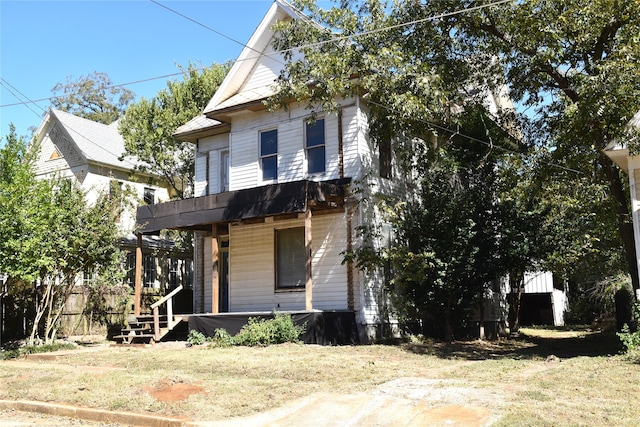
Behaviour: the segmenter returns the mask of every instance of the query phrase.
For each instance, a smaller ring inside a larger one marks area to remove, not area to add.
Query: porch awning
[[[211,224],[222,223],[293,213],[301,213],[307,210],[341,209],[344,205],[344,186],[350,182],[350,177],[345,179],[317,182],[306,180],[276,184],[163,203],[138,207],[136,221],[138,229],[142,234],[152,234],[164,229],[202,230],[207,231],[211,230]]]

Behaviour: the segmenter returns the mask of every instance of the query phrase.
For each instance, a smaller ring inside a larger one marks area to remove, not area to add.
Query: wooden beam
[[[306,260],[306,271],[305,294],[305,309],[309,311],[313,310],[312,293],[312,256],[313,258],[312,249],[312,229],[311,225],[312,215],[311,209],[307,208],[305,215],[305,238]]]
[[[212,291],[211,306],[211,313],[219,313],[219,253],[218,238],[217,227],[212,225],[211,246],[211,271],[212,275],[211,280]]]
[[[141,300],[142,278],[142,234],[138,232],[137,237],[137,243],[135,257],[135,268],[134,291],[134,315],[139,316],[141,313]]]

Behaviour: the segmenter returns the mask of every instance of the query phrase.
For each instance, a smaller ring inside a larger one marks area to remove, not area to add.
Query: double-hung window
[[[143,199],[144,203],[148,205],[152,205],[155,204],[155,189],[146,187],[144,189],[143,195]]]
[[[388,179],[392,178],[392,152],[391,141],[387,140],[379,143],[379,162],[380,176]]]
[[[281,229],[276,230],[275,238],[276,242],[276,290],[291,290],[304,289],[306,281],[306,255],[304,234],[305,230],[303,226],[295,228]]]
[[[309,175],[321,173],[325,173],[325,134],[324,119],[318,119],[312,124],[306,122],[305,133],[305,144],[307,164],[307,172]]]
[[[262,174],[262,181],[276,181],[278,176],[278,158],[277,154],[278,150],[278,140],[277,129],[265,131],[260,132],[260,158]]]

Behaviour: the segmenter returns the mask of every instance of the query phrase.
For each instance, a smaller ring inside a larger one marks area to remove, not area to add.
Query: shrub
[[[214,335],[211,346],[223,347],[227,347],[231,346],[235,344],[235,338],[231,335],[224,329],[220,328],[215,330]]]
[[[617,334],[625,348],[625,353],[630,356],[633,355],[640,356],[640,330],[638,330],[637,323],[640,318],[640,303],[635,303],[632,308],[632,315],[633,323],[632,325],[626,324],[623,326],[622,331]]]
[[[204,334],[196,330],[190,330],[187,338],[187,342],[191,345],[200,345],[204,344],[207,340],[207,339]]]
[[[289,314],[275,313],[274,319],[249,318],[248,322],[240,331],[236,336],[231,336],[225,329],[217,329],[213,341],[213,346],[220,346],[224,347],[233,345],[252,346],[265,346],[290,342],[299,342],[300,337],[306,328],[306,324],[299,326],[294,324],[292,318]]]

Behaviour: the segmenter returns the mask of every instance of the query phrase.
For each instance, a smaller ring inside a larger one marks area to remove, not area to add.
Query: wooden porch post
[[[142,277],[142,233],[137,233],[137,242],[135,260],[135,267],[134,290],[134,315],[139,316],[141,312],[141,299]]]
[[[216,224],[212,226],[211,247],[211,261],[212,269],[211,284],[212,288],[211,309],[212,313],[219,313],[219,259],[218,236]]]
[[[306,275],[305,290],[306,310],[309,311],[313,310],[312,295],[312,230],[311,226],[312,214],[310,209],[308,206],[305,215],[305,238],[306,260]]]

